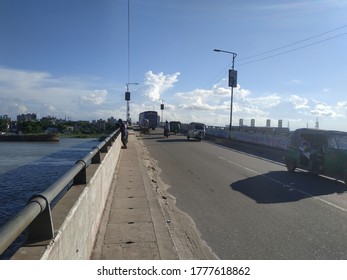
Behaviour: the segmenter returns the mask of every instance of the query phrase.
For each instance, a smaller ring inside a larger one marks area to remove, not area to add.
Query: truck
[[[158,124],[158,113],[155,111],[144,111],[139,114],[139,124],[141,124],[145,118],[146,119],[149,121],[149,128],[153,130],[155,130]]]

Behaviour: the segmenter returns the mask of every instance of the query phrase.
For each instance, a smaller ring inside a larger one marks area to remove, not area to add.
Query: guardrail
[[[97,146],[92,149],[83,159],[78,160],[72,168],[44,191],[30,198],[26,206],[16,215],[0,228],[0,254],[2,254],[17,238],[24,230],[28,228],[28,242],[37,242],[54,238],[54,228],[51,211],[52,201],[57,198],[62,191],[70,188],[74,185],[87,184],[87,175],[86,170],[89,165],[101,163],[101,153],[108,153],[108,149],[113,143],[121,131],[118,129],[104,140]]]

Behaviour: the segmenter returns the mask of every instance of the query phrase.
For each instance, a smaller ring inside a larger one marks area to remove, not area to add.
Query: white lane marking
[[[347,209],[346,209],[328,201],[313,195],[309,193],[303,191],[292,186],[279,181],[260,173],[254,170],[244,166],[232,161],[219,156],[218,158],[225,161],[229,163],[237,166],[251,172],[261,176],[269,180],[279,184],[282,185],[283,188],[287,188],[292,191],[293,190],[294,190],[305,195],[314,199],[316,199],[324,203],[342,211],[347,212]]]

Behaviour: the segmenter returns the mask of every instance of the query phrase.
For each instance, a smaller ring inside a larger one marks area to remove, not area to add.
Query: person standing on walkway
[[[123,147],[121,148],[126,149],[127,147],[127,131],[126,126],[123,122],[122,119],[118,119],[120,120],[118,121],[121,133],[121,140],[123,144]]]
[[[167,120],[166,121],[164,127],[164,137],[167,137],[168,139],[170,131],[170,126]]]

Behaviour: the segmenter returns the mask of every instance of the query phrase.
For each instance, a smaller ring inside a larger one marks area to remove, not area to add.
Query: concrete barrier
[[[11,259],[29,259],[33,260],[37,259],[46,260],[85,260],[90,258],[105,205],[111,188],[119,158],[121,149],[121,137],[117,137],[115,141],[100,163],[90,165],[87,169],[87,184],[83,185],[75,185],[66,193],[52,210],[53,225],[56,230],[54,235],[54,239],[21,247]]]
[[[263,133],[249,133],[240,131],[232,130],[232,139],[234,140],[260,145],[276,148],[282,149],[286,149],[287,145],[288,145],[289,137],[286,135],[267,134]],[[210,127],[206,128],[206,133],[217,137],[228,138],[229,136],[229,130],[220,128]]]

